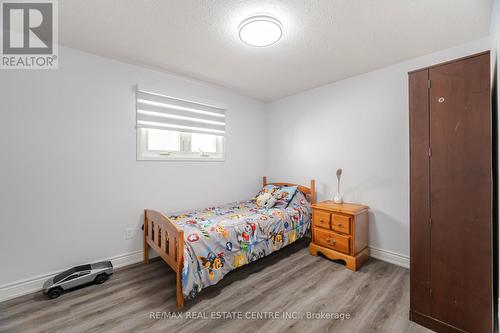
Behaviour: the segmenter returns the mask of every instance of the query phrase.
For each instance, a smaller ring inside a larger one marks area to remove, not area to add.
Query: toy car
[[[46,281],[43,286],[43,293],[47,295],[51,299],[59,297],[64,291],[88,284],[94,283],[96,284],[100,284],[106,281],[113,272],[113,265],[109,260],[96,263],[83,265],[74,267],[61,273]]]

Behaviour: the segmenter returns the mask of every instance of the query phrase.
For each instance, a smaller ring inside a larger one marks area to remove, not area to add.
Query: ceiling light
[[[282,24],[276,19],[267,15],[254,15],[244,20],[239,26],[239,36],[242,42],[253,47],[264,47],[272,45],[279,41],[281,38],[283,33],[282,28]]]

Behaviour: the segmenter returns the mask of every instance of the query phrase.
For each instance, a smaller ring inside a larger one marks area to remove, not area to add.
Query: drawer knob
[[[342,225],[342,223],[338,223],[337,226],[341,227]]]
[[[320,223],[324,223],[324,220],[322,219],[320,219]]]
[[[336,240],[334,239],[327,238],[327,242],[332,243],[330,244],[335,245],[336,244]]]

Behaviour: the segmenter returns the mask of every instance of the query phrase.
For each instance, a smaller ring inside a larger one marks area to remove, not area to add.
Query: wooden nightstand
[[[368,241],[368,206],[348,203],[337,204],[332,201],[324,201],[311,205],[313,217],[312,224],[312,241],[309,247],[310,253],[315,256],[320,252],[328,258],[334,260],[340,259],[346,262],[346,267],[354,271],[358,269],[369,256]]]

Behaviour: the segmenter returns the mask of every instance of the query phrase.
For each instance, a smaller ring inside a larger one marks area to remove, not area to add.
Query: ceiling
[[[245,95],[265,101],[270,101],[308,89],[405,60],[447,48],[489,35],[492,0],[486,0],[239,0],[60,0],[60,41],[64,45],[92,53],[124,61],[141,64],[221,85]],[[238,38],[237,27],[242,20],[254,13],[268,13],[283,22],[284,36],[276,45],[265,48],[253,48],[242,43]]]

